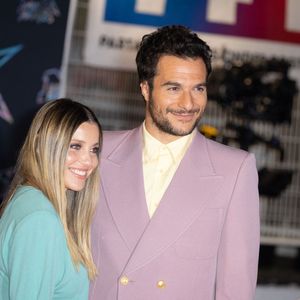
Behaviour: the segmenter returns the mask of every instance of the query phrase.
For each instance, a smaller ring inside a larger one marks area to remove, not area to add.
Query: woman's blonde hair
[[[64,182],[64,168],[66,157],[70,142],[75,131],[84,122],[90,122],[96,124],[99,130],[99,145],[101,148],[102,142],[102,132],[101,127],[94,113],[86,106],[70,99],[57,99],[46,104],[39,110],[33,120],[18,158],[16,166],[16,172],[9,189],[8,193],[1,206],[0,217],[19,185],[29,185],[41,190],[53,205],[61,219],[64,229],[69,250],[74,264],[78,267],[81,262],[87,269],[90,279],[94,279],[97,273],[91,252],[90,228],[98,196],[99,182],[99,173],[96,167],[86,181],[84,189],[78,192],[70,191],[66,192]]]

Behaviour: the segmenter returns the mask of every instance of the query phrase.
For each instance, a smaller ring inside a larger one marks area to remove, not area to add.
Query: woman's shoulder
[[[23,221],[22,220],[31,216],[33,217],[36,215],[45,215],[46,219],[52,218],[57,219],[57,214],[52,204],[44,194],[40,190],[30,186],[22,186],[17,189],[3,216],[4,218],[6,214],[8,218],[13,218],[15,222]]]
[[[21,243],[27,243],[26,239],[29,239],[33,236],[40,236],[39,240],[42,239],[40,234],[42,231],[42,237],[51,240],[50,235],[55,235],[62,242],[64,239],[63,227],[59,217],[51,203],[41,191],[35,188],[28,186],[23,186],[18,188],[9,203],[0,219],[0,248],[2,243],[6,244],[13,239],[17,238]]]

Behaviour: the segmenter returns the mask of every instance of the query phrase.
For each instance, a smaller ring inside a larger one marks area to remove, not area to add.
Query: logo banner
[[[134,62],[137,46],[142,36],[154,30],[160,26],[171,24],[180,24],[188,26],[206,40],[215,51],[220,54],[226,51],[232,55],[270,56],[284,57],[289,59],[296,68],[300,69],[300,19],[297,14],[300,10],[300,0],[267,0],[263,1],[253,0],[189,0],[185,1],[169,0],[137,0],[133,1],[123,0],[91,0],[89,4],[89,13],[87,29],[87,35],[84,54],[84,60],[86,64],[109,68],[135,70],[135,62]]]

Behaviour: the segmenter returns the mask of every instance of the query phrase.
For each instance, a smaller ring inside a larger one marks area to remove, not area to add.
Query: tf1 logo
[[[158,27],[170,24],[181,24],[190,27],[193,31],[241,36],[297,43],[300,43],[300,19],[298,15],[300,11],[300,0],[203,0],[106,0],[106,6],[104,16],[105,21]]]

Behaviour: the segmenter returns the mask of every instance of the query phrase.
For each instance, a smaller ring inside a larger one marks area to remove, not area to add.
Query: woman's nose
[[[93,154],[89,151],[83,151],[81,154],[80,160],[84,165],[88,165],[88,166],[92,164],[92,156]]]

